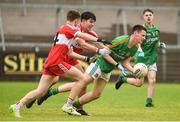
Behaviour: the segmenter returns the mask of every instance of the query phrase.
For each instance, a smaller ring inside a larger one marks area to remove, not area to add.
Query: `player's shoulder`
[[[153,28],[157,30],[159,30],[159,28],[155,25],[153,25]]]
[[[129,40],[129,35],[120,35],[122,36],[118,36],[112,40],[112,44],[114,42],[124,42]]]
[[[112,41],[112,45],[109,47],[112,48],[122,44],[126,42],[128,42],[128,41],[130,37],[129,35],[121,35],[123,36],[119,36],[113,39]]]
[[[59,29],[66,30],[66,29],[69,30],[79,30],[79,28],[77,27],[75,27],[69,24],[65,24],[61,26],[57,29],[61,30]]]
[[[151,29],[156,30],[160,31],[159,30],[159,28],[155,25],[153,23],[152,27],[150,27],[145,23],[142,25],[148,30],[153,30]]]

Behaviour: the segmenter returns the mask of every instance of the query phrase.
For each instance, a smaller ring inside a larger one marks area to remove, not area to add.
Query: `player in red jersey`
[[[79,25],[80,21],[80,14],[78,11],[74,10],[70,10],[67,14],[67,21],[64,25],[59,28],[55,37],[54,41],[54,45],[52,46],[47,58],[44,64],[44,70],[42,75],[38,86],[37,89],[35,89],[26,94],[20,101],[15,104],[14,104],[9,107],[9,111],[13,113],[15,117],[21,117],[20,112],[20,108],[33,100],[38,98],[43,95],[53,83],[53,79],[57,76],[61,76],[65,74],[71,75],[71,77],[75,79],[79,82],[83,82],[87,81],[83,73],[72,65],[68,64],[68,56],[70,56],[74,58],[77,58],[83,60],[88,58],[85,56],[80,55],[71,51],[70,52],[69,54],[69,50],[72,45],[73,41],[75,37],[79,37],[83,39],[95,41],[104,41],[101,39],[99,39],[95,37],[85,33],[83,33],[76,27]],[[66,109],[68,113],[76,115],[81,115],[71,106],[67,106]]]
[[[89,34],[95,37],[97,37],[97,35],[92,29],[96,21],[96,17],[93,12],[86,11],[81,14],[81,20],[80,29],[81,31]],[[84,51],[82,50],[86,50],[99,53],[102,54],[106,53],[106,50],[104,48],[100,49],[95,46],[94,46],[90,44],[86,43],[86,41],[82,39],[78,39],[76,38],[77,41],[74,41],[73,46],[73,51],[79,54],[80,54]],[[67,83],[58,87],[59,88],[52,88],[48,89],[48,90],[42,97],[38,98],[37,104],[40,105],[49,97],[53,95],[55,95],[59,93],[70,91],[75,82],[70,82],[72,83]],[[68,58],[68,62],[73,66],[74,66],[84,73],[84,71],[81,65],[78,61],[77,59],[73,58]],[[81,115],[88,115],[88,113],[86,113],[83,109],[81,105],[77,110],[77,112],[81,113]],[[35,101],[35,100],[26,105],[27,108],[31,108],[31,107]],[[79,97],[86,93],[86,88],[82,90],[82,92]],[[56,83],[59,79],[59,77],[57,77],[54,79],[54,83]],[[100,47],[99,45],[98,47]]]

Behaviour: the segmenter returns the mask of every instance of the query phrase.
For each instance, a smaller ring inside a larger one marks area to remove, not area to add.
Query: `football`
[[[138,63],[134,65],[133,74],[134,74],[136,78],[144,78],[147,74],[148,70],[147,66],[143,63]]]

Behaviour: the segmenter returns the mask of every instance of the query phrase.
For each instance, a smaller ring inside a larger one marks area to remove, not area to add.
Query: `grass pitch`
[[[69,115],[61,111],[61,107],[65,102],[69,93],[62,93],[57,95],[50,98],[44,103],[40,107],[35,103],[31,109],[27,109],[24,106],[21,110],[22,119],[14,118],[8,111],[8,107],[18,101],[22,97],[29,91],[37,87],[38,83],[36,82],[4,82],[0,81],[0,121],[44,121],[42,120],[50,121],[180,121],[180,84],[157,84],[155,89],[154,100],[155,107],[149,108],[144,107],[146,98],[147,83],[143,86],[138,88],[127,84],[123,84],[119,90],[114,90],[114,83],[109,83],[106,87],[101,97],[101,98],[86,105],[84,107],[87,112],[91,114],[91,116],[84,116],[78,117]],[[64,83],[59,83],[52,87],[56,87]],[[92,86],[93,85],[89,85],[88,90],[91,90]]]

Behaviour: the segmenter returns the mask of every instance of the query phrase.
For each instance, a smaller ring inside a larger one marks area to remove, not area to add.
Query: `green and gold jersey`
[[[158,51],[157,53],[158,44],[160,37],[160,33],[157,27],[153,25],[154,26],[150,27],[146,24],[144,24],[144,26],[147,30],[146,39],[142,44],[141,46],[143,51],[145,55],[144,58],[139,58],[135,57],[136,61],[136,63],[141,62],[145,63],[146,65],[150,65],[156,63],[158,58]]]
[[[117,62],[120,62],[130,57],[134,56],[137,50],[138,49],[136,45],[132,46],[134,47],[128,48],[129,39],[130,39],[129,35],[122,35],[124,36],[119,36],[112,40],[112,45],[108,48],[112,51],[111,52],[109,55]],[[96,60],[96,63],[99,65],[102,72],[107,73],[111,72],[115,67],[115,66],[111,64],[107,61],[106,60],[102,55],[99,55]]]

